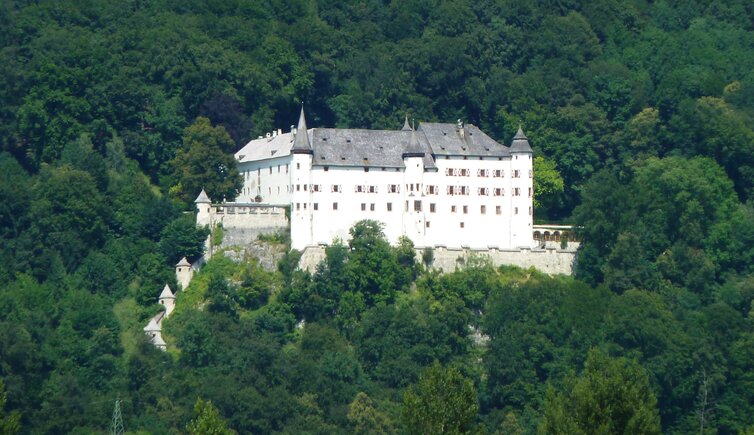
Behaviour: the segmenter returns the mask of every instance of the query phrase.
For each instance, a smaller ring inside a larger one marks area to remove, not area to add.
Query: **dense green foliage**
[[[329,0],[40,2],[0,2],[0,320],[0,431],[28,433],[92,433],[107,429],[116,397],[122,399],[125,427],[132,432],[377,433],[435,430],[439,414],[459,416],[442,427],[483,432],[542,433],[751,433],[754,423],[754,10],[751,1],[544,1],[480,0],[333,1]],[[431,271],[432,251],[425,251],[419,264],[408,239],[393,248],[384,239],[378,222],[364,221],[352,228],[351,239],[328,246],[326,260],[310,273],[295,269],[301,253],[287,252],[276,271],[263,270],[253,259],[236,264],[219,255],[203,267],[165,325],[166,354],[149,345],[141,328],[160,308],[154,300],[166,282],[176,289],[173,266],[180,257],[199,258],[208,229],[195,227],[189,204],[202,187],[215,199],[231,199],[240,182],[231,153],[250,138],[292,122],[303,100],[311,126],[399,128],[406,112],[417,120],[474,122],[501,142],[508,142],[521,122],[534,148],[537,219],[571,220],[582,227],[576,278],[542,276],[537,271],[491,267],[483,258],[469,257],[458,271]]]

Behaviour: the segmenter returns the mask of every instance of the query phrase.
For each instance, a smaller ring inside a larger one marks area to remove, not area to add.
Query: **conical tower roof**
[[[294,154],[312,154],[313,152],[310,141],[309,140],[303,105],[302,105],[294,142],[291,152]]]
[[[175,295],[174,294],[171,290],[168,284],[166,284],[161,293],[159,297],[159,299],[175,299]]]
[[[412,129],[410,124],[409,123],[408,116],[406,113],[404,124],[401,130],[404,131],[411,131]]]
[[[194,202],[198,204],[201,203],[207,203],[211,204],[211,201],[203,188],[200,193]]]
[[[519,125],[519,129],[514,137],[510,148],[510,152],[532,153],[532,149],[525,134]]]
[[[425,153],[424,149],[420,146],[416,132],[412,127],[411,130],[411,134],[408,146],[403,154],[403,157],[424,157]]]

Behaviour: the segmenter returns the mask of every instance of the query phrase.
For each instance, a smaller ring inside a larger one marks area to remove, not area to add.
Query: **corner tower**
[[[293,144],[291,149],[292,159],[291,181],[292,193],[290,217],[292,248],[301,250],[312,243],[312,208],[311,194],[313,149],[308,134],[304,110],[302,106]]]
[[[511,202],[511,209],[510,230],[512,247],[531,247],[533,243],[532,227],[533,219],[533,152],[528,140],[520,126],[512,141],[510,149],[511,157],[511,190],[510,194]]]

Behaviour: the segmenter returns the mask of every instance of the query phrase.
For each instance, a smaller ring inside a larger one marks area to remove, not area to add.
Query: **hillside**
[[[105,433],[117,398],[125,426],[130,433],[205,433],[209,426],[243,433],[434,433],[441,429],[497,433],[752,433],[754,420],[754,4],[746,1],[592,1],[424,0],[389,1],[243,0],[174,2],[154,0],[56,2],[42,1],[0,3],[0,326],[0,433]],[[208,228],[196,228],[191,201],[203,186],[212,198],[232,197],[241,182],[231,154],[252,138],[291,124],[304,101],[309,126],[399,129],[405,116],[428,121],[473,123],[503,144],[523,125],[535,152],[535,217],[541,221],[574,223],[583,229],[575,277],[549,277],[532,270],[492,267],[482,258],[471,258],[443,275],[412,259],[410,245],[388,246],[374,222],[357,224],[352,241],[328,248],[326,261],[312,274],[295,270],[298,252],[288,252],[275,271],[263,270],[252,257],[236,263],[219,254],[202,269],[165,326],[167,353],[154,349],[140,329],[160,308],[155,299],[166,283],[177,289],[173,267],[180,258],[199,259]]]

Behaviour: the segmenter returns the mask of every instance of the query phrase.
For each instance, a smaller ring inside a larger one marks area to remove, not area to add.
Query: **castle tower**
[[[171,290],[168,284],[166,284],[161,293],[159,297],[159,303],[165,306],[165,317],[169,316],[175,307],[175,296]]]
[[[206,193],[203,188],[195,201],[197,211],[197,215],[196,222],[198,226],[211,226],[211,200]]]
[[[533,170],[532,149],[520,125],[510,147],[511,159],[511,190],[510,194],[511,202],[511,209],[510,230],[512,247],[531,247],[533,243],[532,227],[533,223]]]
[[[291,240],[295,241],[292,248],[300,250],[312,244],[313,224],[311,193],[311,174],[313,155],[313,151],[309,137],[303,106],[302,106],[293,144],[291,149],[292,159],[291,184],[294,188],[291,197]]]
[[[193,271],[191,265],[184,256],[176,265],[176,278],[182,290],[185,290],[189,285],[193,276]]]
[[[423,244],[425,232],[425,218],[424,209],[429,206],[424,203],[424,187],[423,183],[424,169],[424,160],[425,152],[420,144],[416,132],[413,128],[409,127],[410,131],[410,135],[407,147],[402,154],[405,168],[404,177],[404,186],[408,186],[405,192],[404,214],[403,225],[405,234],[419,245]],[[404,124],[404,130],[408,123],[408,119]]]

